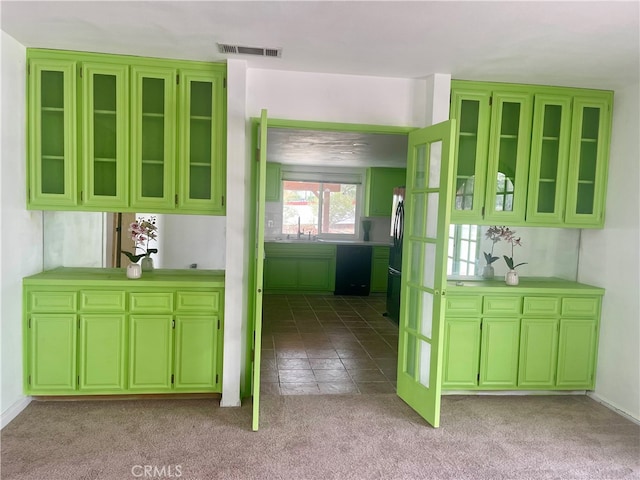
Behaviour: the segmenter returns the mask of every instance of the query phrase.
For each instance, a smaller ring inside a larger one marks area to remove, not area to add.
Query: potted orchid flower
[[[147,220],[140,218],[130,224],[128,231],[135,244],[135,248],[134,253],[126,251],[122,251],[133,263],[137,263],[142,258],[141,266],[143,271],[153,270],[153,260],[150,255],[159,251],[155,248],[149,248],[150,241],[157,239],[157,227],[155,224],[156,220],[156,216],[152,216]],[[142,253],[136,253],[140,249]]]
[[[488,229],[485,235],[487,239],[491,240],[492,244],[490,253],[483,252],[486,262],[486,264],[482,272],[482,277],[486,279],[490,279],[494,277],[494,269],[492,265],[499,257],[493,255],[495,244],[499,242],[501,238],[501,234],[502,230],[498,226],[493,226]]]
[[[505,241],[511,245],[511,257],[504,255],[503,256],[509,270],[504,278],[507,285],[517,285],[519,282],[519,277],[517,272],[515,269],[519,266],[526,264],[528,262],[522,262],[515,265],[514,254],[514,246],[522,246],[521,237],[515,237],[516,232],[505,227],[502,228],[501,236]]]

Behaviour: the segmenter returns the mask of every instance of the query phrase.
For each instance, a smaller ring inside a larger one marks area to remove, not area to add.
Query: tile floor
[[[396,324],[384,316],[386,297],[382,295],[371,295],[367,297],[300,295],[265,295],[263,303],[263,323],[261,377],[261,393],[277,395],[394,393],[395,389],[397,357],[398,329]]]

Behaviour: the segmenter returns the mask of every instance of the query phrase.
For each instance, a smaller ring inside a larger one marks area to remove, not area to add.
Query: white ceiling
[[[223,61],[231,57],[247,59],[249,68],[256,68],[394,77],[419,78],[435,73],[450,73],[453,78],[615,89],[639,83],[639,1],[499,2],[447,1],[263,1],[259,2],[192,1],[102,2],[13,1],[1,0],[0,8],[2,30],[27,47],[64,49],[210,61]],[[261,47],[282,48],[282,59],[218,54],[217,42]],[[368,143],[361,139],[351,143]]]

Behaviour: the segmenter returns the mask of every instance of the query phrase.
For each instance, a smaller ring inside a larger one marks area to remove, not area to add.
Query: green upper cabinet
[[[406,169],[402,168],[380,167],[367,168],[366,177],[365,216],[384,216],[388,217],[392,216],[393,192],[394,187],[404,186],[406,182]]]
[[[131,206],[147,211],[172,209],[175,205],[175,180],[176,158],[175,152],[176,92],[176,70],[169,67],[133,66],[131,78]]]
[[[604,92],[597,96],[578,96],[574,98],[567,192],[566,223],[582,227],[602,227],[604,223],[604,211],[606,192],[611,124],[611,115],[612,93]]]
[[[50,50],[28,49],[29,196],[28,208],[34,209],[177,213],[223,215],[226,180],[225,135],[226,129],[225,66],[211,63]]]
[[[81,95],[82,114],[81,118],[82,130],[81,140],[82,148],[82,190],[81,200],[84,205],[91,207],[123,208],[128,205],[128,83],[128,70],[126,66],[84,62],[81,66]]]
[[[221,215],[225,214],[224,197],[224,190],[226,183],[226,172],[223,161],[225,154],[224,120],[226,116],[224,97],[224,72],[220,70],[216,72],[182,69],[180,72],[179,133],[179,181],[178,206],[183,212],[200,213],[213,213]]]
[[[281,200],[282,182],[281,166],[279,163],[267,162],[266,167],[265,201],[270,201],[277,202]]]
[[[513,224],[523,222],[525,214],[531,125],[532,96],[530,94],[493,92],[486,184],[485,220],[491,223]]]
[[[561,224],[563,220],[563,214],[566,198],[566,181],[569,147],[571,99],[570,95],[549,95],[542,94],[536,96],[534,106],[529,181],[529,201],[527,205],[527,222],[532,223],[539,223],[544,225]]]
[[[76,74],[77,62],[71,60],[40,59],[30,62],[28,70],[28,192],[27,201],[31,208],[72,208],[78,203],[77,172],[77,119]]]
[[[456,159],[456,190],[451,222],[460,223],[587,227],[602,227],[603,222],[611,120],[612,92],[561,87],[452,81],[451,117],[457,119],[459,126]]]
[[[452,91],[451,117],[457,119],[458,130],[456,152],[455,176],[456,180],[455,191],[455,199],[451,221],[461,223],[469,223],[482,217],[484,204],[484,194],[486,177],[490,103],[490,92],[461,88]]]

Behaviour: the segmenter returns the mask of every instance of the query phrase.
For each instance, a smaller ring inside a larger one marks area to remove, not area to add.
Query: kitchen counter
[[[162,269],[157,269],[150,272],[145,271],[139,279],[127,279],[125,268],[80,268],[60,267],[55,269],[42,272],[23,279],[23,285],[59,285],[72,284],[77,285],[79,281],[86,286],[102,286],[107,282],[113,286],[128,286],[173,287],[177,285],[185,287],[224,287],[225,275],[224,270],[208,270],[186,269],[182,270]]]
[[[585,294],[604,295],[605,290],[601,288],[576,282],[553,277],[520,277],[519,285],[513,286],[506,285],[502,277],[498,276],[491,280],[477,279],[451,280],[447,280],[447,287],[448,293],[469,293],[471,292],[480,294],[489,293],[538,294],[546,290],[569,294]]]
[[[391,246],[390,241],[381,242],[381,241],[348,240],[330,239],[319,239],[313,240],[299,239],[265,239],[265,243],[292,244],[299,244],[312,245],[316,244],[341,245],[353,245],[386,246]]]

